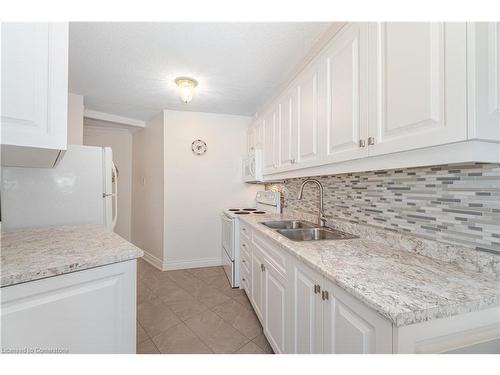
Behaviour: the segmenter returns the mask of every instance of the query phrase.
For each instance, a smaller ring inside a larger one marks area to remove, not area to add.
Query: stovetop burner
[[[244,208],[243,211],[257,211],[257,209],[253,208]]]
[[[228,211],[235,212],[233,211],[238,211],[242,210],[238,208],[239,209],[233,208],[232,209],[228,209]]]
[[[251,213],[255,214],[266,214],[266,212],[262,211],[255,211]]]
[[[250,212],[242,211],[238,211],[234,212],[235,214],[240,215],[246,214],[250,214]]]

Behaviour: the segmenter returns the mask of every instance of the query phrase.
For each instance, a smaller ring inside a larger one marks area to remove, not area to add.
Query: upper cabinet
[[[470,90],[468,90],[469,106],[469,138],[487,140],[494,140],[498,141],[500,138],[500,23],[472,23],[468,25],[467,33],[468,37],[468,77]]]
[[[288,167],[296,163],[297,157],[297,145],[295,141],[297,136],[298,122],[298,114],[297,105],[298,95],[297,90],[292,88],[285,93],[279,100],[280,125],[278,142],[280,146],[280,151],[279,155],[280,167]]]
[[[460,141],[467,139],[466,121],[466,23],[418,23],[380,23],[370,25],[370,52],[368,60],[370,69],[370,89],[369,93],[370,107],[370,125],[369,136],[370,156]]]
[[[309,163],[317,160],[319,156],[318,149],[319,107],[320,96],[319,87],[319,83],[324,81],[320,79],[320,64],[313,64],[302,73],[297,83],[298,128],[297,135],[297,162],[300,164]]]
[[[267,109],[265,118],[264,155],[264,173],[268,180],[305,176],[452,163],[477,162],[500,162],[500,23],[348,23],[340,30]]]
[[[351,160],[357,158],[367,156],[367,146],[366,142],[368,123],[368,102],[367,98],[368,84],[367,72],[368,68],[368,24],[350,24],[336,36],[335,40],[326,50],[323,57],[325,62],[326,76],[326,134],[323,138],[326,148],[326,156],[328,160],[337,161]]]
[[[9,166],[53,167],[60,158],[67,146],[68,57],[68,23],[2,23],[1,36],[1,77],[1,123],[2,165]]]
[[[263,136],[263,170],[264,174],[271,172],[278,167],[278,159],[279,153],[278,146],[279,120],[279,107],[273,106],[267,113],[264,117],[263,125],[264,129]]]

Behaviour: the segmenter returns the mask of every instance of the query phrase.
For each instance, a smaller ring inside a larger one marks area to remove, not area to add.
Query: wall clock
[[[202,140],[198,139],[192,142],[192,152],[196,155],[201,155],[205,154],[207,150],[207,146],[205,142]]]

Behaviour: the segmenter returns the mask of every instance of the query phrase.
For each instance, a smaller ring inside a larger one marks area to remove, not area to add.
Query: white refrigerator
[[[113,230],[117,220],[117,183],[118,173],[113,163],[111,147],[100,147],[69,145],[67,151],[56,168],[30,168],[2,167],[1,200],[1,212],[2,230],[8,230],[59,225],[96,223],[105,225],[108,229]]]

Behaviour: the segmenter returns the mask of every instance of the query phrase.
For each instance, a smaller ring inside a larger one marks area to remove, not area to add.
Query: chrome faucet
[[[301,185],[300,190],[298,197],[299,200],[301,200],[303,195],[303,191],[306,184],[309,183],[313,183],[317,185],[319,189],[319,206],[318,223],[321,227],[325,227],[327,219],[324,213],[323,200],[323,187],[321,183],[321,182],[316,179],[307,178]]]

